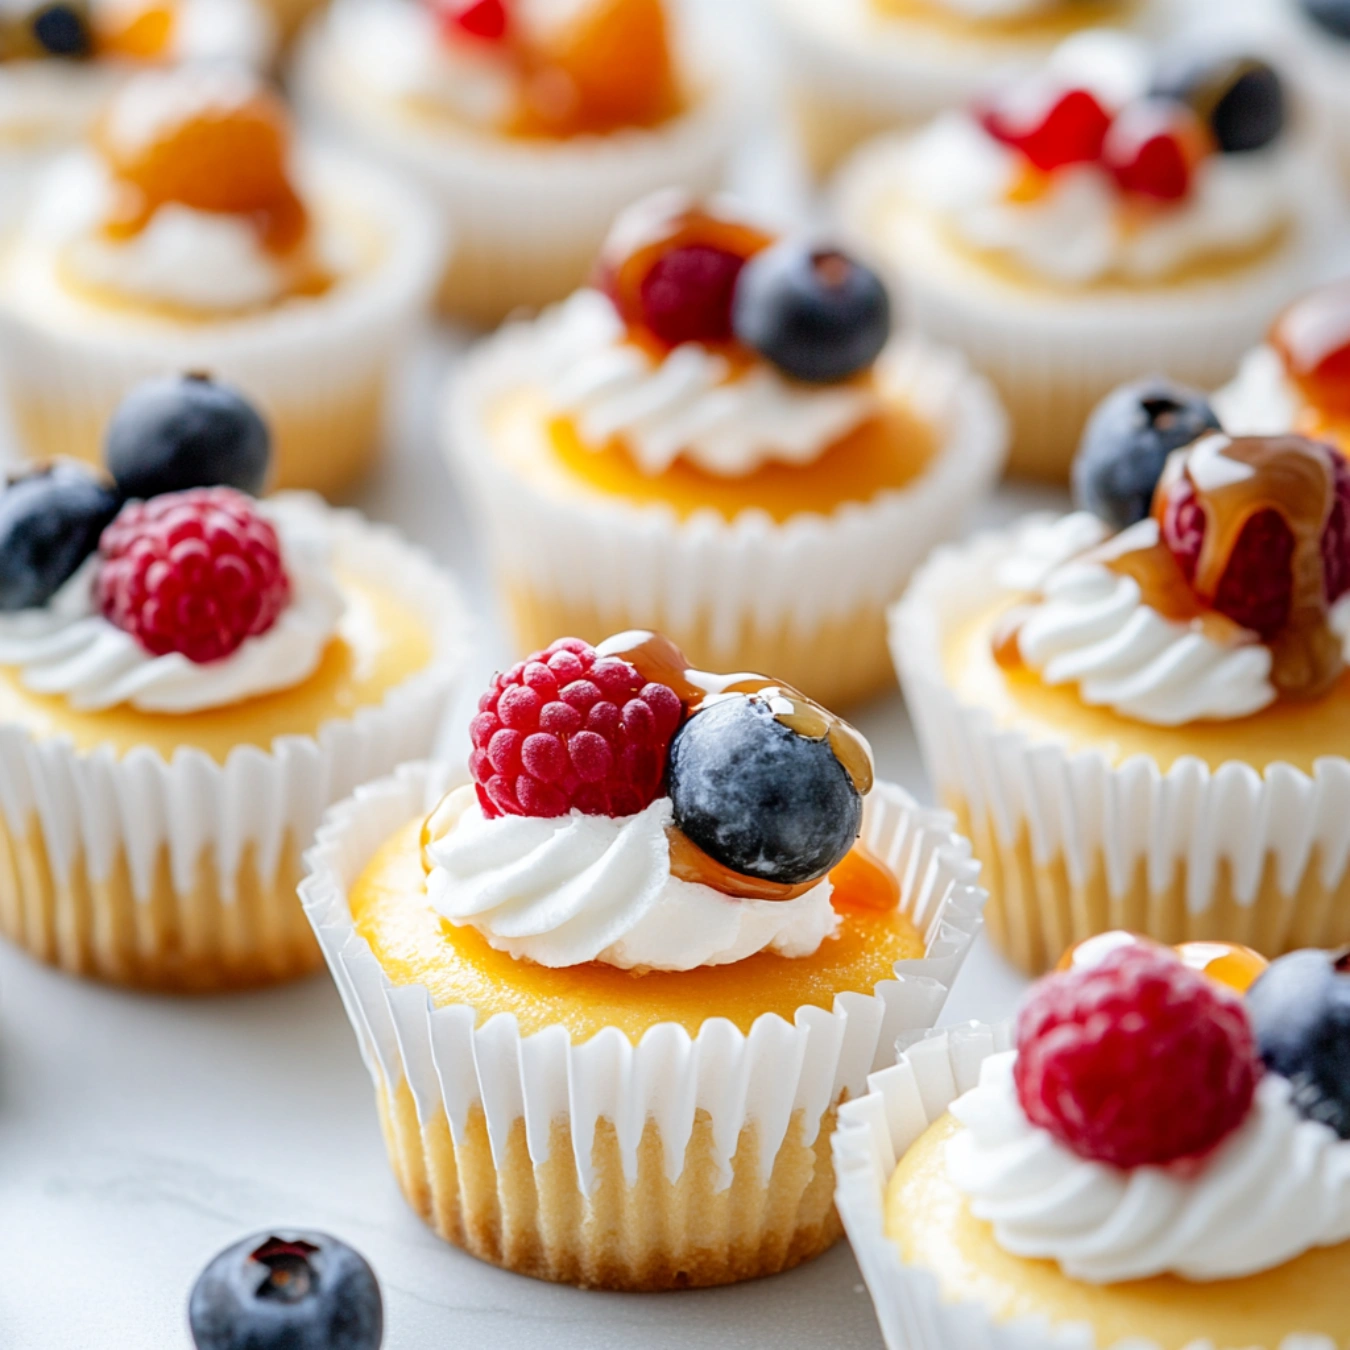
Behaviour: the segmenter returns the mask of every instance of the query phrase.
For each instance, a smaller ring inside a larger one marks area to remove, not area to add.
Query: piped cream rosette
[[[995,576],[1027,536],[1049,518],[1033,518],[1019,526],[936,552],[890,615],[891,648],[935,793],[974,843],[990,893],[990,936],[1019,967],[1037,973],[1054,964],[1069,946],[1100,931],[1125,928],[1167,943],[1209,939],[1243,943],[1270,955],[1301,946],[1335,947],[1350,940],[1350,760],[1332,753],[1316,761],[1312,775],[1278,761],[1259,770],[1235,759],[1212,769],[1198,757],[1183,756],[1166,772],[1143,754],[1115,763],[1102,750],[1078,749],[1001,724],[991,710],[961,701],[945,679],[943,648],[949,637],[1009,594]]]
[[[66,737],[38,735],[19,722],[0,722],[0,931],[34,955],[74,973],[145,988],[205,991],[291,978],[314,970],[322,959],[294,896],[302,857],[327,807],[358,786],[423,753],[438,733],[467,650],[468,616],[457,589],[431,558],[388,529],[310,499],[311,510],[326,515],[335,568],[375,576],[427,626],[434,647],[430,663],[394,687],[382,701],[325,722],[315,735],[281,735],[268,750],[241,744],[221,762],[199,749],[183,745],[169,758],[146,746],[119,756],[109,745],[82,752]],[[237,709],[246,723],[248,703]]]
[[[972,1023],[901,1042],[898,1064],[869,1076],[867,1094],[842,1106],[833,1142],[837,1207],[874,1304],[887,1350],[1015,1350],[1030,1345],[1055,1350],[1104,1350],[1087,1323],[1024,1317],[999,1323],[982,1306],[969,1301],[955,1302],[943,1297],[936,1274],[906,1263],[886,1230],[887,1189],[899,1160],[958,1099],[980,1086],[985,1061],[1013,1049],[1012,1026]],[[1060,1187],[1056,1196],[1067,1210],[1083,1206],[1085,1186],[1112,1175],[1115,1169],[1089,1164],[1074,1178],[1078,1188]],[[1219,1185],[1257,1185],[1261,1173],[1249,1164],[1259,1158],[1264,1138],[1248,1136],[1252,1155],[1243,1158],[1247,1168],[1227,1168]],[[1137,1203],[1112,1213],[1110,1230],[1092,1234],[1095,1243],[1105,1249],[1138,1219]],[[1261,1350],[1338,1350],[1331,1338],[1318,1335],[1291,1335]],[[1162,1350],[1157,1342],[1143,1335],[1116,1342],[1120,1350]],[[1257,1243],[1270,1231],[1232,1221],[1230,1210],[1226,1227]],[[1226,1304],[1240,1286],[1226,1282],[1214,1291]],[[1297,1160],[1306,1169],[1312,1154],[1305,1137]],[[1178,1222],[1169,1235],[1174,1241],[1185,1241],[1186,1225]],[[1274,1092],[1262,1102],[1278,1107],[1285,1099]],[[1212,1341],[1196,1342],[1186,1350],[1212,1349]],[[1148,1193],[1148,1200],[1161,1205],[1162,1189]],[[1019,1179],[1025,1184],[1035,1175],[1022,1166]],[[1138,1200],[1143,1201],[1148,1183],[1139,1180]],[[1284,1110],[1270,1112],[1283,1120]]]
[[[903,488],[882,490],[866,503],[848,503],[828,515],[802,513],[781,524],[762,511],[748,510],[731,520],[709,508],[682,519],[662,505],[638,505],[581,489],[561,493],[511,467],[493,441],[490,412],[502,399],[537,386],[551,340],[547,314],[537,322],[511,324],[472,353],[448,392],[445,428],[452,465],[476,502],[523,651],[544,645],[548,633],[576,632],[596,638],[631,628],[657,627],[708,669],[771,669],[827,706],[847,703],[890,683],[882,613],[932,546],[957,532],[967,511],[992,486],[1002,466],[1007,422],[992,388],[956,354],[907,335],[893,341],[875,366],[881,396],[905,409],[934,432],[934,453],[923,472]]]
[[[337,277],[322,296],[301,295],[244,311],[192,314],[72,286],[63,251],[88,223],[92,166],[83,155],[62,160],[44,178],[33,209],[0,277],[0,344],[4,354],[3,377],[18,435],[33,457],[101,460],[103,432],[115,408],[133,385],[151,376],[197,369],[234,384],[259,403],[274,433],[274,486],[338,492],[367,468],[383,437],[386,400],[399,359],[425,319],[445,250],[444,234],[420,196],[386,173],[344,153],[304,150],[296,167],[298,186]],[[170,274],[185,261],[168,255],[162,263]]]
[[[778,1015],[761,1016],[746,1035],[724,1019],[709,1019],[694,1038],[673,1022],[655,1026],[635,1045],[614,1026],[577,1045],[560,1026],[522,1037],[515,1017],[501,1013],[484,1022],[471,1005],[434,1006],[424,985],[395,986],[353,924],[348,894],[380,844],[439,800],[445,776],[427,766],[409,766],[332,809],[310,856],[301,896],[337,983],[372,1077],[392,1165],[408,1200],[439,1235],[481,1258],[547,1279],[608,1288],[648,1289],[728,1282],[783,1270],[822,1251],[839,1236],[827,1142],[838,1103],[862,1091],[867,1076],[898,1038],[934,1024],[977,930],[983,899],[967,843],[952,834],[946,814],[920,808],[899,789],[882,784],[867,798],[862,836],[867,848],[901,879],[901,908],[926,937],[925,957],[896,964],[894,977],[869,995],[841,994],[830,1009],[803,1007],[790,1025]]]
[[[417,184],[436,206],[457,242],[441,283],[442,309],[474,321],[494,324],[516,308],[536,308],[559,299],[584,283],[603,239],[619,211],[656,190],[676,186],[698,195],[719,187],[737,137],[742,109],[734,74],[717,40],[693,27],[678,31],[676,63],[689,97],[689,108],[661,126],[545,141],[514,138],[422,110],[371,85],[366,47],[339,39],[343,11],[360,7],[349,3],[316,25],[302,45],[293,72],[296,99],[311,121]]]

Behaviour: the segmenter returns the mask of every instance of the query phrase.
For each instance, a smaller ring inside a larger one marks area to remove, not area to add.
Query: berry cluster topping
[[[1278,75],[1266,63],[1224,52],[1183,49],[1164,55],[1147,86],[1118,104],[1088,85],[1050,75],[1014,87],[977,110],[980,122],[990,136],[1019,152],[1031,169],[1043,175],[1086,164],[1099,167],[1128,199],[1166,203],[1180,202],[1190,194],[1198,166],[1210,153],[1237,154],[1261,149],[1278,139],[1284,127],[1284,95]]]
[[[679,112],[682,102],[672,54],[672,42],[663,0],[611,0],[563,7],[563,12],[542,17],[528,0],[425,0],[435,13],[446,42],[469,56],[493,60],[514,77],[515,99],[502,130],[516,136],[559,139],[584,134],[603,134],[623,128],[657,125]]]
[[[236,390],[198,374],[147,381],[133,390],[111,420],[105,451],[111,483],[82,466],[64,463],[23,475],[0,492],[0,612],[45,607],[93,554],[99,557],[95,595],[102,613],[155,656],[177,651],[197,663],[225,658],[245,640],[269,630],[291,599],[277,535],[249,495],[263,486],[270,455],[270,434],[255,408]]]
[[[876,273],[840,249],[797,239],[778,240],[719,204],[695,204],[679,193],[661,193],[635,206],[618,221],[600,257],[596,284],[608,294],[636,341],[664,352],[685,342],[697,342],[762,357],[792,379],[812,383],[832,383],[852,378],[871,367],[889,339],[892,319],[888,293]]]
[[[684,714],[680,699],[669,686],[645,680],[633,665],[615,658],[598,658],[594,648],[578,639],[563,638],[495,678],[471,724],[472,751],[470,765],[484,814],[556,817],[575,809],[585,814],[624,816],[646,809],[660,794],[669,744]]]
[[[227,657],[247,639],[270,629],[290,600],[291,591],[276,533],[247,497],[226,487],[167,494],[126,506],[101,537],[97,598],[102,613],[116,626],[133,635],[151,655],[180,653],[195,663],[207,663]]]
[[[1122,1168],[1169,1164],[1207,1154],[1241,1124],[1249,1112],[1262,1069],[1253,1029],[1241,999],[1167,950],[1150,944],[1126,943],[1093,964],[1050,976],[1035,986],[1018,1018],[1015,1079],[1019,1100],[1028,1118],[1082,1158]]]
[[[1072,472],[1077,505],[1127,533],[1097,556],[1108,566],[1138,581],[1145,603],[1166,617],[1185,624],[1216,615],[1236,626],[1228,633],[1211,625],[1212,635],[1236,644],[1258,638],[1273,650],[1272,683],[1280,693],[1310,696],[1324,692],[1344,669],[1342,645],[1329,624],[1330,607],[1350,590],[1350,469],[1341,453],[1330,445],[1300,436],[1230,438],[1222,432],[1210,404],[1198,393],[1156,378],[1120,387],[1102,402],[1089,420]],[[1150,515],[1155,525],[1152,535],[1135,531]]]
[[[849,855],[861,828],[862,798],[872,785],[870,751],[852,728],[793,689],[756,675],[717,676],[694,670],[674,644],[654,633],[620,634],[597,649],[577,639],[561,639],[493,680],[471,725],[470,767],[483,815],[557,817],[570,812],[621,817],[643,810],[667,792],[672,804],[671,865],[674,875],[743,897],[788,900],[810,888]]]
[[[188,1315],[194,1346],[202,1350],[380,1350],[384,1329],[383,1303],[378,1280],[366,1260],[348,1245],[324,1233],[287,1231],[253,1235],[219,1253],[203,1270],[190,1293]]]

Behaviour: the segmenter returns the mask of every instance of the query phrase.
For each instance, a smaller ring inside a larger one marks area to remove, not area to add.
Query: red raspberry
[[[732,336],[732,309],[736,283],[747,259],[732,252],[707,244],[693,244],[673,248],[654,263],[640,284],[640,302],[644,324],[660,340],[672,346],[691,341],[728,341]]]
[[[1052,85],[1034,84],[1019,88],[981,113],[981,122],[988,134],[1019,151],[1037,168],[1047,172],[1073,164],[1098,161],[1112,119],[1093,94],[1083,89],[1063,89]]]
[[[1134,944],[1109,953],[1098,965],[1049,976],[1034,988],[1018,1019],[1015,1079],[1020,1102],[1029,1119],[1081,1157],[1123,1168],[1163,1164],[1207,1153],[1241,1124],[1250,1109],[1261,1068],[1254,1037],[1243,1002],[1232,992],[1185,965],[1172,951],[1149,944]]]
[[[254,501],[237,491],[216,487],[167,494],[125,506],[101,537],[97,600],[103,614],[155,656],[177,652],[200,664],[226,658],[248,638],[268,631],[288,604],[291,591],[275,529],[258,514]]]
[[[1128,105],[1112,124],[1102,149],[1103,161],[1123,191],[1163,201],[1180,201],[1190,193],[1195,168],[1208,149],[1206,134],[1197,117],[1187,106],[1166,99],[1150,99]]]
[[[509,26],[509,15],[503,0],[441,0],[440,9],[442,21],[447,29],[488,41],[498,42],[506,38]]]
[[[508,815],[555,817],[574,809],[586,814],[619,817],[638,813],[657,799],[663,785],[668,747],[684,715],[680,698],[666,685],[645,682],[633,665],[616,658],[598,658],[594,648],[577,639],[563,638],[496,677],[471,725],[472,751],[469,762],[483,813],[489,817]]]
[[[1203,597],[1217,610],[1267,639],[1278,633],[1289,621],[1293,591],[1292,564],[1295,542],[1291,528],[1279,512],[1269,508],[1252,515],[1241,532],[1214,597]],[[1339,453],[1326,446],[1335,477],[1335,500],[1321,539],[1328,604],[1350,589],[1350,468]],[[1205,513],[1188,479],[1181,476],[1169,490],[1161,523],[1162,538],[1193,585],[1207,526]]]

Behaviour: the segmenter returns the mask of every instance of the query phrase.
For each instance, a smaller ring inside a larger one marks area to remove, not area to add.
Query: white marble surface
[[[0,1271],[0,1348],[15,1350],[174,1350],[189,1347],[184,1308],[195,1273],[214,1252],[252,1230],[281,1225],[318,1227],[339,1234],[368,1254],[387,1294],[388,1350],[473,1346],[488,1350],[808,1350],[877,1350],[882,1342],[847,1246],[790,1275],[729,1290],[657,1296],[586,1294],[505,1274],[440,1244],[407,1209],[388,1170],[367,1077],[340,1005],[326,975],[295,987],[230,998],[191,1000],[143,997],[72,980],[0,949]],[[504,655],[472,539],[431,443],[432,390],[454,344],[428,343],[410,377],[395,453],[357,501],[373,515],[396,522],[460,571],[483,615],[484,647],[470,684],[478,685]],[[858,720],[874,741],[882,772],[921,793],[926,789],[899,694],[865,708]],[[949,1015],[991,1017],[1008,1010],[1020,984],[990,951],[980,949],[959,981]],[[1024,493],[1002,497],[981,514],[999,516],[1055,495]]]

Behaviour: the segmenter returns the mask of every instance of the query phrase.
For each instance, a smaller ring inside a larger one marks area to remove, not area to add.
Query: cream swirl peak
[[[1070,1277],[1094,1283],[1117,1283],[1171,1273],[1193,1281],[1233,1279],[1271,1269],[1311,1249],[1350,1240],[1350,1145],[1324,1124],[1302,1118],[1292,1103],[1290,1081],[1271,1074],[1261,1081],[1249,1117],[1200,1164],[1184,1169],[1153,1167],[1122,1169],[1080,1157],[1026,1117],[1014,1084],[1015,1051],[985,1061],[978,1086],[955,1103],[950,1112],[965,1127],[948,1143],[947,1164],[952,1181],[969,1199],[974,1215],[992,1224],[998,1245],[1015,1256],[1055,1260]]]
[[[1275,244],[1292,219],[1289,205],[1304,188],[1308,169],[1284,144],[1280,120],[1248,113],[1240,135],[1204,120],[1212,114],[1202,99],[1189,106],[1186,87],[1155,96],[1151,55],[1142,43],[1126,35],[1092,31],[1072,37],[1054,54],[1041,76],[972,111],[945,114],[906,143],[899,157],[900,188],[905,197],[968,248],[1015,264],[1044,279],[1069,285],[1164,280],[1208,259],[1249,256]],[[1278,75],[1264,66],[1261,78],[1278,91]]]
[[[17,668],[22,685],[37,693],[62,696],[78,711],[101,711],[125,705],[144,712],[182,714],[232,705],[252,697],[299,685],[314,672],[341,622],[345,605],[331,567],[331,547],[322,509],[314,499],[291,493],[259,505],[259,512],[276,530],[289,583],[289,599],[267,631],[248,638],[222,659],[199,663],[178,651],[152,653],[133,635],[100,614],[95,591],[100,560],[91,556],[44,606],[0,614],[0,664]]]
[[[663,796],[636,814],[620,818],[571,812],[560,817],[484,816],[471,787],[458,789],[435,816],[439,836],[427,840],[428,900],[434,910],[455,925],[475,927],[494,948],[548,967],[566,967],[596,961],[623,969],[680,971],[735,962],[764,950],[795,958],[813,954],[838,926],[828,879],[789,901],[747,900],[673,875],[669,831],[673,818],[672,800]]]
[[[585,442],[598,448],[620,438],[644,474],[659,475],[681,457],[709,473],[727,478],[748,475],[768,463],[807,464],[876,414],[881,406],[873,390],[851,384],[815,387],[792,382],[765,363],[737,372],[727,355],[695,341],[683,342],[662,356],[627,340],[627,329],[606,296],[583,289],[544,319],[544,370],[549,401],[555,409],[574,417]]]
[[[1020,549],[1005,562],[999,577],[1007,585],[1034,578],[1039,601],[1020,614],[1015,636],[1022,661],[1049,685],[1074,684],[1086,705],[1107,707],[1139,721],[1165,726],[1243,717],[1270,705],[1279,696],[1271,680],[1272,654],[1256,635],[1235,625],[1216,626],[1173,620],[1149,606],[1136,579],[1114,571],[1094,553],[1055,558],[1062,546],[1080,547],[1105,531],[1094,518],[1081,513],[1049,526],[1033,526],[1024,532]],[[1150,519],[1120,534],[1111,546],[1118,551],[1156,547],[1159,527]]]

